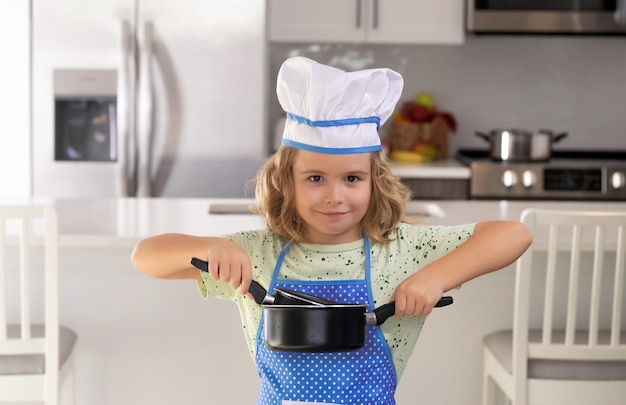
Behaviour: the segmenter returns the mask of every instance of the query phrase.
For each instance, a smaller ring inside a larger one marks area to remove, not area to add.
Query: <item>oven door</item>
[[[471,163],[472,175],[470,194],[472,199],[514,199],[537,200],[545,199],[556,200],[587,200],[626,201],[626,168],[622,165],[607,165],[586,164],[582,163],[573,165],[564,164],[518,163],[491,164]]]
[[[467,7],[467,30],[478,33],[540,33],[547,34],[551,33],[586,34],[626,34],[626,0],[468,0]]]

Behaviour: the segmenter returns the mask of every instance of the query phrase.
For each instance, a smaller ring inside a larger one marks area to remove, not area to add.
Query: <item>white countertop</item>
[[[209,207],[213,205],[222,208],[232,207],[238,212],[255,203],[250,199],[146,198],[121,198],[119,199],[59,199],[54,201],[59,216],[60,246],[92,247],[134,246],[138,241],[146,237],[162,233],[174,232],[198,235],[220,235],[250,229],[258,229],[265,225],[261,217],[255,214],[209,214]],[[486,220],[507,219],[518,220],[523,210],[530,207],[555,209],[609,211],[626,211],[626,202],[574,202],[540,201],[411,201],[408,206],[408,214],[419,216],[422,223],[448,225],[477,222]]]
[[[390,166],[392,173],[402,178],[451,179],[468,179],[472,176],[470,168],[455,160],[449,159],[447,160],[436,161],[421,163],[410,163],[390,162]]]

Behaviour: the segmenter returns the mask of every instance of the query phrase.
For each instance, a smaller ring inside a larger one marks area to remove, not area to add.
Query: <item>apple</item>
[[[431,118],[431,113],[429,109],[423,106],[419,105],[414,105],[411,110],[410,113],[410,119],[414,122],[429,122]]]
[[[411,112],[413,108],[415,105],[415,103],[408,101],[403,104],[400,110],[401,114],[408,119],[411,119]]]
[[[457,128],[457,123],[455,118],[453,114],[443,112],[445,113],[438,113],[435,115],[442,117],[446,122],[449,128],[452,132],[456,132]]]

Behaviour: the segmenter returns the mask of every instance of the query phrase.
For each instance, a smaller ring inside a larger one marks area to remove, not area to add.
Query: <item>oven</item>
[[[622,35],[626,34],[626,0],[467,0],[467,31],[478,33],[532,33],[555,34],[615,34]]]
[[[471,170],[470,199],[515,199],[538,200],[591,200],[626,201],[626,151],[553,151],[550,159],[545,161],[511,162],[493,160],[487,150],[461,149],[457,156],[458,160],[467,165]]]

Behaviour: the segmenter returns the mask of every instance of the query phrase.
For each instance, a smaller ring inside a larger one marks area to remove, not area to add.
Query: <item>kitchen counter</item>
[[[415,179],[419,178],[430,179],[471,179],[471,171],[469,167],[453,159],[436,161],[421,163],[412,163],[390,162],[391,171],[400,178],[407,179]]]
[[[61,246],[75,247],[88,246],[92,247],[133,246],[140,240],[146,237],[161,233],[174,232],[198,235],[220,235],[247,229],[256,229],[264,226],[264,222],[260,216],[245,211],[255,203],[253,199],[208,199],[122,198],[120,199],[72,200],[59,199],[54,201],[59,215],[60,241]],[[528,207],[579,210],[609,210],[626,211],[626,202],[576,202],[542,201],[470,201],[435,201],[431,202],[411,201],[407,208],[407,214],[420,217],[420,222],[426,224],[450,225],[494,219],[518,220],[523,210]],[[215,213],[209,213],[210,207],[214,208]]]
[[[254,403],[259,385],[257,373],[242,333],[238,308],[229,301],[218,299],[206,301],[201,298],[193,281],[153,279],[135,270],[129,260],[134,245],[145,237],[168,232],[178,232],[199,235],[216,235],[265,226],[258,215],[242,213],[254,200],[226,199],[126,199],[55,200],[60,225],[59,286],[61,323],[74,329],[78,333],[76,402],[94,405],[149,403],[153,405],[217,403],[242,404]],[[422,403],[478,405],[480,400],[482,356],[481,338],[492,331],[510,326],[513,312],[514,265],[468,282],[461,289],[450,291],[455,301],[454,305],[434,311],[428,318],[396,394],[397,404],[412,404],[418,397]],[[563,208],[581,210],[626,210],[626,203],[494,201],[411,201],[408,212],[419,217],[420,223],[449,225],[495,219],[517,219],[526,207]],[[215,212],[236,211],[235,214],[209,214],[210,205]]]

